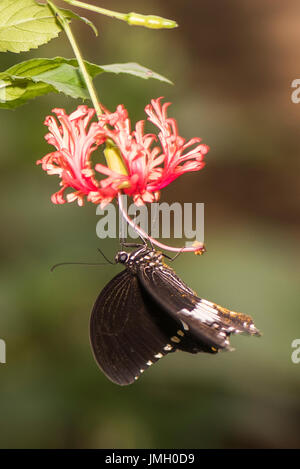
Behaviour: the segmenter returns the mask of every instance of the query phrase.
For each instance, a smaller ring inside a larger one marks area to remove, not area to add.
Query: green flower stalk
[[[127,22],[127,24],[137,26],[141,26],[152,29],[170,29],[175,28],[179,25],[175,21],[157,16],[153,15],[143,15],[138,13],[132,12],[125,14],[109,10],[82,2],[78,0],[65,0],[65,2],[71,5],[89,10],[100,14],[118,19]]]

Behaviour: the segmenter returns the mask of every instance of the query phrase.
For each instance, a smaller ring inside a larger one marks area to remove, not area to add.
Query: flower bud
[[[108,168],[115,172],[116,173],[127,176],[128,174],[120,153],[119,149],[116,147],[112,147],[114,146],[107,145],[104,151],[104,153]],[[120,189],[124,189],[130,187],[130,185],[128,181],[122,181],[118,187]]]
[[[153,29],[157,29],[168,28],[168,29],[177,27],[178,26],[176,22],[172,20],[166,19],[158,16],[150,15],[144,15],[132,12],[127,15],[127,23],[130,25],[142,26]]]
[[[113,146],[107,145],[105,149],[104,148],[104,153],[107,164],[108,167],[113,171],[120,174],[124,175],[128,175],[128,173],[126,169],[118,148]]]

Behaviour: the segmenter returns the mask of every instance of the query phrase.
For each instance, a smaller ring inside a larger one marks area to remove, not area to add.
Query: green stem
[[[69,40],[79,65],[82,74],[87,87],[94,107],[98,118],[101,116],[102,112],[98,97],[91,78],[88,72],[81,54],[80,50],[74,37],[68,22],[61,11],[49,0],[47,2],[57,18],[65,32]],[[106,149],[104,152],[108,167],[116,169],[122,174],[127,174],[126,170],[120,151],[113,142],[108,139],[106,142]]]
[[[88,72],[80,51],[74,36],[68,23],[62,12],[49,0],[47,2],[57,18],[65,32],[68,38],[76,58],[83,77],[85,82],[98,118],[101,116],[102,112],[101,108],[99,104],[99,99],[91,78]]]
[[[83,8],[108,16],[116,18],[122,20],[126,21],[127,14],[121,14],[123,13],[116,12],[92,5],[76,0],[64,0],[65,2],[74,6],[80,7]]]
[[[176,22],[172,20],[166,19],[158,16],[152,15],[144,15],[132,12],[125,14],[109,10],[93,5],[88,4],[77,0],[63,0],[67,3],[73,6],[82,8],[101,14],[121,20],[126,22],[130,25],[141,26],[152,29],[156,29],[167,28],[167,29],[174,28],[178,26]]]

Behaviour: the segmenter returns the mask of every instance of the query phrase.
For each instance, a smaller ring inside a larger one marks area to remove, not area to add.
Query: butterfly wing
[[[93,308],[90,321],[90,339],[95,358],[99,366],[110,380],[120,385],[126,385],[132,383],[151,365],[168,353],[175,350],[175,344],[171,345],[168,340],[178,329],[177,323],[158,306],[142,287],[137,277],[133,275],[126,269],[113,278],[102,291],[98,297]]]
[[[177,347],[189,352],[196,353],[200,351],[211,352],[216,352],[220,349],[230,349],[229,338],[230,334],[235,333],[247,333],[253,335],[259,335],[259,332],[254,325],[251,317],[241,313],[231,311],[216,304],[200,298],[179,278],[173,270],[163,263],[159,268],[155,268],[143,265],[138,271],[138,276],[142,284],[151,296],[160,306],[164,310],[176,320],[181,327],[181,337],[177,337],[180,341]]]

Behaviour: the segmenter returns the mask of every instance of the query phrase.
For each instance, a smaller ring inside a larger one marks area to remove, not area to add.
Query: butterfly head
[[[130,254],[124,251],[119,251],[121,252],[118,252],[115,258],[115,262],[118,263],[125,264],[127,263],[130,256]]]
[[[119,251],[115,258],[115,263],[120,263],[124,265],[132,271],[135,272],[138,267],[144,265],[148,265],[152,267],[159,265],[161,265],[162,254],[160,252],[149,249],[144,246],[142,246],[137,249],[129,253],[125,251]]]

